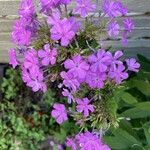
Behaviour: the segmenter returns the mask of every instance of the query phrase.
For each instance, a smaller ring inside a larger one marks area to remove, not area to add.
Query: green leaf
[[[149,68],[150,64],[150,60],[147,58],[139,54],[137,56],[141,65],[141,68],[146,71],[150,72],[150,66]]]
[[[148,122],[146,122],[143,126],[144,131],[149,147],[150,145],[150,121]]]
[[[143,150],[150,150],[150,146],[143,147],[146,148]]]
[[[138,118],[142,118],[150,116],[150,102],[144,102],[136,104],[134,108],[129,109],[122,113],[121,115],[125,117],[129,117],[133,119]]]
[[[125,142],[116,137],[106,136],[104,138],[105,143],[106,143],[111,147],[109,148],[116,149],[120,150],[128,148],[129,147],[125,144],[127,143],[123,143]]]
[[[122,150],[124,149],[128,149],[134,146],[134,145],[138,145],[141,146],[141,144],[136,138],[131,135],[126,131],[118,128],[119,129],[116,129],[113,131],[112,132],[114,136],[108,136],[110,137],[105,136],[104,139],[105,142],[113,149],[118,149]]]
[[[138,102],[135,97],[134,97],[130,94],[126,92],[125,91],[121,97],[123,101],[127,103],[132,105],[133,104],[137,103]]]
[[[150,83],[148,82],[147,82],[140,80],[136,80],[134,79],[130,81],[129,84],[131,87],[135,87],[145,95],[148,96],[150,96]]]

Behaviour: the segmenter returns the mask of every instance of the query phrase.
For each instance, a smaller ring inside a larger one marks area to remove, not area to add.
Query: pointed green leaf
[[[126,92],[124,92],[121,97],[123,101],[129,104],[134,104],[138,102],[135,97],[134,97],[130,94]]]
[[[149,147],[150,145],[150,121],[148,122],[146,122],[143,126],[144,131]]]
[[[122,113],[121,115],[125,117],[129,117],[133,119],[138,118],[142,118],[150,116],[150,102],[144,102],[136,104],[134,108],[129,109]]]

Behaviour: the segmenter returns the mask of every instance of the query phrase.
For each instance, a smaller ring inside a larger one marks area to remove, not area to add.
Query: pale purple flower
[[[64,65],[66,69],[69,69],[69,73],[73,74],[75,78],[76,77],[79,79],[84,79],[88,70],[89,70],[89,66],[86,62],[80,55],[77,55],[75,56],[71,59],[67,59],[64,63]]]
[[[123,80],[128,78],[128,74],[125,70],[125,66],[123,65],[118,65],[118,67],[114,68],[111,70],[110,69],[109,76],[110,78],[116,80],[114,81],[118,84],[120,84]]]
[[[132,58],[130,59],[126,59],[127,67],[128,65],[128,70],[136,72],[139,72],[140,64],[135,60],[137,59]]]
[[[101,148],[101,150],[111,150],[109,146],[105,144],[105,146],[104,144]]]
[[[10,49],[8,53],[9,57],[9,64],[13,66],[13,68],[16,68],[17,65],[19,65],[19,63],[16,57],[16,53],[15,49]]]
[[[40,0],[41,10],[41,11],[45,13],[49,13],[51,10],[51,9],[56,7],[60,4],[60,0]]]
[[[59,11],[54,11],[56,12],[53,12],[51,16],[48,17],[47,22],[49,25],[54,25],[60,23],[61,20],[60,13]]]
[[[56,121],[58,124],[62,124],[63,122],[68,120],[67,113],[67,112],[64,105],[63,104],[55,103],[53,107],[54,108],[51,113],[52,117],[56,119]]]
[[[71,148],[73,150],[77,150],[77,148],[76,143],[72,140],[74,139],[68,138],[67,137],[66,146]]]
[[[24,18],[33,17],[35,13],[35,9],[33,3],[33,1],[31,0],[22,0],[20,5],[19,14],[21,17],[26,17]]]
[[[125,46],[128,44],[128,32],[126,31],[125,30],[122,34],[122,45]]]
[[[77,4],[76,8],[73,10],[73,13],[76,14],[80,14],[81,17],[84,18],[88,16],[88,13],[95,11],[96,7],[95,5],[91,3],[91,0],[76,0]]]
[[[12,38],[13,42],[16,44],[17,44],[21,46],[25,46],[23,45],[28,46],[30,43],[32,34],[31,31],[25,29],[23,20],[17,20],[14,25],[13,27]]]
[[[78,112],[83,113],[84,117],[88,117],[90,112],[94,112],[94,106],[88,103],[90,103],[90,102],[88,98],[84,98],[82,99],[78,99],[76,100],[77,104],[76,108]]]
[[[61,76],[63,79],[63,84],[71,90],[75,91],[79,88],[80,84],[78,80],[75,78],[74,77],[72,74],[64,71],[62,73],[61,71]]]
[[[104,1],[102,8],[104,13],[108,16],[112,18],[115,17],[117,17],[122,15],[126,15],[128,11],[126,7],[123,6],[122,2],[119,1],[105,0]]]
[[[95,88],[100,89],[104,87],[104,82],[106,79],[107,78],[105,73],[101,73],[100,75],[100,73],[96,73],[89,71],[87,74],[86,78],[86,82],[91,88]]]
[[[23,72],[23,80],[26,81],[27,86],[31,87],[34,92],[36,92],[40,90],[44,92],[48,91],[47,90],[46,84],[43,82],[44,79],[42,71],[41,73],[39,69],[38,73],[37,71],[36,74],[30,73],[32,72],[28,72],[24,70],[23,70],[22,74]]]
[[[81,150],[111,150],[107,145],[103,144],[103,143],[99,137],[90,132],[84,132],[86,133],[81,133],[77,135],[76,134],[76,139],[79,146],[80,146]]]
[[[96,53],[91,55],[91,57],[90,55],[88,59],[91,64],[91,68],[90,66],[91,71],[95,72],[99,71],[100,73],[105,72],[106,72],[107,69],[109,64],[110,64],[111,60],[111,58],[110,53],[109,53],[102,49],[101,49]]]
[[[119,24],[115,21],[113,21],[109,23],[107,27],[108,32],[107,30],[109,36],[112,37],[114,37],[118,35],[119,33],[120,28]]]
[[[71,17],[70,16],[69,21],[72,27],[72,29],[75,33],[78,32],[81,27],[81,23],[78,21],[77,21],[75,17]]]
[[[75,32],[73,31],[72,26],[69,20],[65,18],[58,23],[53,26],[50,31],[51,33],[51,37],[52,39],[57,41],[59,40],[61,41],[61,45],[63,46],[67,46],[73,38],[75,36]]]
[[[67,97],[68,99],[68,103],[71,104],[73,102],[75,102],[74,98],[71,92],[70,93],[67,89],[63,89],[63,93],[62,91],[63,96]]]
[[[34,49],[30,49],[25,53],[24,60],[24,66],[26,69],[30,69],[34,67],[39,65],[38,55],[36,50]]]
[[[57,146],[58,150],[64,150],[63,145],[59,144]]]
[[[114,56],[112,56],[111,61],[111,66],[113,69],[117,67],[119,65],[123,64],[123,62],[119,60],[123,55],[123,52],[118,50],[118,51],[115,52]]]
[[[133,20],[130,18],[126,18],[123,20],[124,28],[125,30],[129,32],[131,32],[134,28],[135,27],[134,24]]]
[[[41,62],[43,66],[48,66],[49,64],[54,65],[56,62],[57,51],[56,48],[50,49],[50,45],[49,44],[45,44],[44,46],[44,50],[39,50],[38,53],[39,58],[43,59],[42,60]]]
[[[23,82],[27,83],[28,82],[31,80],[29,72],[26,68],[25,69],[23,65],[22,67],[22,78]]]
[[[117,2],[117,3],[119,11],[120,11],[121,15],[125,16],[125,14],[126,16],[128,12],[128,8],[122,4],[124,3],[120,1]]]

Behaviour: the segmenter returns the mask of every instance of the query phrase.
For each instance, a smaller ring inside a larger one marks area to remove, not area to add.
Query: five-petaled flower
[[[109,77],[112,79],[114,79],[117,84],[119,84],[124,80],[128,78],[128,74],[125,70],[125,66],[122,64],[123,65],[118,65],[118,67],[112,68],[109,73]]]
[[[67,112],[64,105],[63,104],[55,103],[53,106],[54,109],[53,109],[51,113],[52,117],[56,119],[56,121],[58,124],[62,124],[64,121],[68,120],[67,113]]]
[[[90,112],[94,112],[94,107],[91,103],[90,105],[90,102],[88,98],[84,98],[82,99],[78,99],[76,100],[77,104],[76,108],[78,112],[83,113],[84,117],[88,117]]]
[[[9,64],[13,66],[13,68],[17,68],[16,67],[19,63],[16,57],[16,53],[15,49],[10,49],[8,55],[9,53]]]
[[[77,55],[75,56],[71,59],[67,59],[64,63],[65,68],[68,69],[69,69],[69,73],[73,74],[74,77],[77,77],[77,79],[84,79],[88,70],[89,70],[89,66],[87,62],[85,61],[84,60],[80,55]]]
[[[139,71],[140,65],[136,60],[137,59],[132,58],[130,59],[126,59],[127,67],[128,65],[128,70],[132,71],[137,72]]]
[[[40,50],[38,51],[38,55],[42,60],[42,62],[41,62],[43,66],[54,65],[56,62],[57,51],[56,48],[51,49],[49,44],[45,44],[47,45],[44,45],[44,50]]]
[[[80,16],[84,18],[87,17],[87,16],[89,12],[93,12],[96,8],[96,6],[90,2],[92,1],[90,0],[76,0],[77,4],[77,5],[73,12],[75,14],[80,14]]]

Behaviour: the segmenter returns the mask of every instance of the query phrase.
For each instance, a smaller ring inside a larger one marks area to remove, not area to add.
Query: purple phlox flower
[[[123,62],[119,60],[123,55],[123,52],[118,50],[118,51],[115,52],[114,56],[112,56],[111,61],[111,66],[113,69],[117,67],[116,66],[123,64]]]
[[[9,64],[13,66],[14,69],[18,64],[19,66],[19,63],[16,57],[16,53],[15,49],[10,49],[8,53],[9,57]]]
[[[73,10],[73,13],[76,14],[81,14],[79,15],[83,18],[87,17],[89,12],[91,12],[95,11],[96,7],[95,5],[91,3],[91,0],[76,0],[77,4],[76,8]]]
[[[39,58],[43,59],[42,60],[42,62],[41,62],[43,66],[48,66],[49,64],[54,65],[56,62],[57,51],[56,48],[50,49],[50,45],[49,44],[45,44],[47,45],[44,45],[44,50],[39,50],[38,53]]]
[[[23,81],[26,82],[27,86],[31,87],[34,92],[36,92],[40,90],[44,92],[48,91],[47,90],[46,84],[44,83],[44,79],[42,71],[41,73],[40,70],[34,74],[33,73],[26,70],[25,71],[25,67],[23,71],[22,70]]]
[[[82,57],[79,55],[74,56],[72,59],[67,59],[64,63],[64,65],[66,69],[69,69],[69,73],[73,74],[75,78],[76,77],[79,79],[84,79],[88,70],[89,70],[89,66],[86,61],[84,61]]]
[[[65,18],[58,23],[53,26],[50,31],[51,33],[51,37],[52,39],[57,41],[59,40],[61,41],[61,45],[63,46],[67,46],[73,38],[75,36],[75,32],[73,31],[72,26],[70,22],[67,18]]]
[[[125,30],[129,32],[131,32],[134,28],[135,27],[134,24],[133,20],[130,18],[126,18],[123,20],[124,28]]]
[[[118,84],[121,84],[122,81],[128,78],[128,74],[125,70],[125,66],[123,65],[118,65],[118,67],[114,68],[111,70],[110,69],[109,76],[110,78],[116,80],[114,81]]]
[[[119,24],[115,21],[113,21],[109,23],[107,28],[108,32],[107,30],[109,36],[112,37],[114,37],[118,35],[119,33],[120,28]]]
[[[75,100],[72,94],[72,92],[70,92],[66,89],[63,89],[63,93],[62,91],[63,96],[68,97],[68,103],[71,104],[73,102],[75,102]]]
[[[67,112],[64,105],[63,104],[55,103],[53,107],[54,108],[51,113],[52,117],[56,119],[56,121],[58,124],[62,124],[64,121],[68,120],[67,113]]]
[[[101,147],[101,150],[111,150],[109,146],[105,144]]]
[[[12,38],[13,42],[16,44],[20,45],[21,46],[25,46],[23,45],[28,46],[30,43],[31,39],[31,35],[32,35],[31,31],[25,29],[23,20],[17,20],[14,25],[13,27]]]
[[[91,67],[90,68],[92,72],[96,72],[99,71],[100,73],[105,72],[106,72],[107,69],[109,64],[110,64],[111,60],[111,56],[110,53],[109,53],[102,49],[101,49],[96,53],[91,55],[91,57],[90,55],[88,59],[91,64]]]
[[[76,144],[73,139],[69,138],[67,138],[66,145],[67,147],[71,147],[72,150],[77,150],[77,148]]]
[[[33,17],[35,13],[35,9],[33,3],[33,1],[31,0],[22,0],[20,5],[19,14],[21,17],[26,17],[24,18]]]
[[[126,7],[123,6],[122,2],[119,1],[105,0],[104,1],[102,8],[104,13],[108,16],[112,18],[115,17],[117,17],[122,15],[126,15],[128,11]]]
[[[64,150],[62,145],[60,144],[57,145],[58,150]]]
[[[41,10],[41,12],[47,13],[51,12],[51,9],[56,7],[60,4],[60,0],[40,0]]]
[[[90,103],[90,102],[88,98],[84,98],[82,99],[77,99],[76,101],[78,105],[76,107],[78,112],[83,113],[84,117],[88,117],[89,116],[89,112],[94,112],[94,106],[88,103]]]
[[[128,32],[126,31],[125,30],[122,34],[122,45],[125,46],[128,44]]]
[[[100,89],[104,87],[104,81],[105,81],[107,77],[105,73],[96,73],[89,71],[87,74],[86,79],[86,83],[92,88],[96,88]]]
[[[24,25],[25,25],[24,29],[31,32],[31,36],[32,38],[37,36],[37,31],[40,25],[39,21],[35,18],[36,19],[30,18],[32,19],[23,19],[25,18],[21,19],[24,20]]]
[[[25,54],[24,61],[24,66],[26,69],[30,69],[35,68],[33,69],[38,68],[39,68],[39,62],[38,58],[37,51],[33,49],[28,50]]]
[[[63,71],[62,73],[61,71],[61,76],[63,79],[63,84],[71,90],[75,91],[79,88],[80,84],[78,80],[75,78],[74,77],[71,73]]]
[[[128,65],[128,70],[136,72],[139,72],[140,64],[135,60],[137,59],[132,58],[130,59],[126,59],[127,67]]]
[[[81,27],[81,23],[78,21],[77,21],[75,17],[70,17],[69,20],[72,27],[72,29],[75,33],[78,32],[78,31]]]
[[[127,15],[128,11],[128,8],[126,6],[125,7],[121,1],[118,1],[117,4],[118,4],[118,8],[122,16],[123,14],[123,16]]]
[[[27,83],[28,82],[31,80],[29,72],[26,68],[25,69],[23,65],[22,67],[22,78],[23,82]]]
[[[56,12],[53,12],[51,16],[48,17],[47,23],[50,25],[54,25],[60,23],[61,19],[61,16],[59,11],[54,11]]]
[[[76,136],[77,143],[78,143],[81,149],[82,150],[102,150],[100,149],[104,148],[104,144],[102,142],[99,137],[90,132],[84,132],[86,133],[81,133],[77,135]],[[109,149],[102,149],[105,150],[111,150]]]

